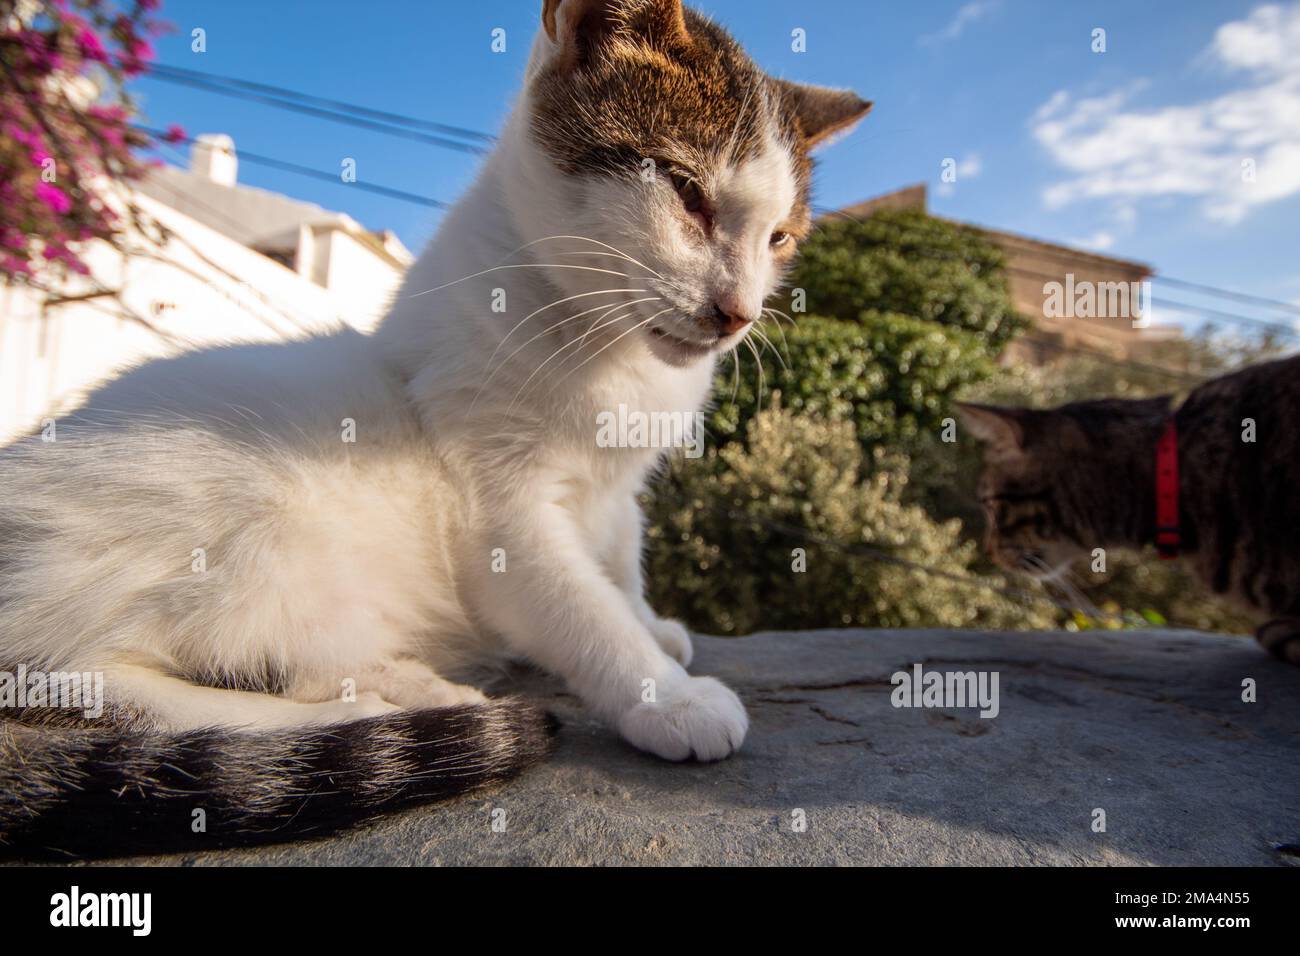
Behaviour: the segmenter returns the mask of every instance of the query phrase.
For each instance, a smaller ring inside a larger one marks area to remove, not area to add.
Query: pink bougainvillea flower
[[[30,275],[32,270],[29,264],[23,260],[15,257],[4,257],[0,259],[0,269],[11,274],[19,274]]]
[[[178,125],[154,139],[131,126],[133,102],[123,86],[124,79],[146,72],[156,54],[149,39],[171,26],[153,18],[161,0],[32,0],[30,6],[40,18],[5,23],[0,15],[0,39],[5,47],[5,68],[0,71],[0,284],[15,278],[21,282],[62,271],[85,272],[86,266],[68,244],[103,240],[114,246],[132,218],[114,213],[95,192],[102,181],[126,183],[140,178],[148,167],[135,151],[154,141],[181,142],[188,138]],[[97,103],[68,102],[64,79],[92,75],[104,94]],[[53,156],[58,158],[59,183],[45,182]]]
[[[180,143],[187,139],[187,135],[183,127],[178,124],[170,124],[161,139],[169,143]]]
[[[71,200],[63,191],[53,184],[45,182],[41,182],[36,185],[35,190],[37,198],[56,213],[65,214],[71,207]]]
[[[155,55],[154,47],[146,39],[136,36],[127,41],[126,53],[120,58],[120,67],[127,76],[135,76],[144,72]]]
[[[115,105],[106,105],[96,104],[90,106],[87,111],[89,115],[100,121],[107,122],[121,122],[127,120],[127,113],[122,107]]]
[[[103,63],[108,61],[108,54],[99,37],[90,27],[81,27],[76,36],[76,41],[83,57],[91,61]]]

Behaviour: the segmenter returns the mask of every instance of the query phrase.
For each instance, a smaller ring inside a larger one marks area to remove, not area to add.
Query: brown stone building
[[[1099,353],[1120,361],[1154,361],[1166,367],[1183,365],[1185,352],[1180,328],[1150,323],[1149,285],[1152,269],[1145,264],[974,225],[1005,253],[1009,291],[1015,308],[1034,322],[1034,329],[1013,343],[1007,357],[1043,365],[1069,351]],[[862,219],[880,210],[927,210],[926,185],[918,184],[847,207],[838,213]]]

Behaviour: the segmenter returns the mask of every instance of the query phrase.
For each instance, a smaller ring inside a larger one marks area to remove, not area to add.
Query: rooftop
[[[267,253],[284,253],[296,250],[301,227],[342,230],[359,239],[397,268],[405,268],[414,258],[392,231],[371,232],[347,215],[263,189],[237,183],[237,155],[231,138],[218,134],[200,136],[192,146],[189,169],[165,166],[152,170],[139,185],[140,191],[243,245]]]
[[[1000,245],[1014,246],[1023,251],[1039,250],[1051,256],[1066,256],[1081,263],[1090,262],[1137,273],[1144,277],[1152,275],[1154,271],[1150,265],[1138,261],[1100,254],[1096,252],[973,223],[945,220],[978,229]],[[856,218],[864,218],[878,211],[914,209],[925,213],[928,207],[928,193],[925,183],[917,183],[849,206],[830,215],[844,215]]]

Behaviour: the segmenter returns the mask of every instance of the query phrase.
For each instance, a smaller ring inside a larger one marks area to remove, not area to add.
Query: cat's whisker
[[[599,349],[577,366],[568,372],[550,391],[552,392],[571,376],[628,335],[648,325],[660,316],[672,312],[674,308],[670,307],[653,314],[648,318],[630,328]]]
[[[532,246],[544,242],[562,239],[568,239],[589,242],[609,250],[625,260],[642,268],[657,278],[663,280],[665,276],[614,246],[610,244],[587,236],[571,235],[554,235],[536,239],[520,247],[510,254],[507,259]]]
[[[739,363],[738,350],[732,348],[731,352],[733,359],[733,389],[730,401],[730,405],[734,407],[737,400],[740,381],[740,368]]]
[[[591,251],[568,251],[552,253],[552,257],[608,257],[618,259],[622,261],[631,261],[625,256],[615,252]]]
[[[595,331],[600,331],[613,325],[634,314],[634,310],[610,319],[597,327],[603,316],[598,316],[589,329],[579,338],[563,344],[548,356],[528,377],[516,392],[507,410],[507,417],[520,398],[537,376],[552,361],[564,352],[576,346],[580,350],[588,335]],[[626,307],[626,302],[615,306]]]
[[[499,265],[417,293],[413,293],[403,297],[408,299],[419,297],[437,292],[469,280],[485,276],[498,271],[512,269],[544,269],[548,268],[577,270],[601,273],[628,279],[636,278],[625,273],[585,266],[566,264],[542,263],[524,263]]]
[[[782,346],[788,356],[789,349],[788,342],[785,336],[783,328],[780,323],[775,317],[768,314],[770,310],[764,309],[764,313],[765,317],[773,318],[773,324],[781,338],[782,342]]]
[[[521,344],[500,362],[498,366],[489,373],[489,380],[501,367],[506,365],[525,348],[538,339],[553,332],[567,324],[595,312],[602,312],[598,319],[602,318],[610,312],[618,308],[661,300],[660,296],[649,296],[633,300],[616,302],[612,305],[602,305],[591,308],[567,317],[549,326]],[[646,290],[622,290],[626,291],[648,291]]]
[[[766,387],[765,380],[765,373],[761,356],[756,348],[748,337],[741,340],[749,349],[754,357],[757,367],[759,378],[758,390],[756,394],[756,403],[758,412],[762,412],[762,398]]]
[[[753,328],[753,332],[772,353],[777,359],[785,371],[789,371],[789,367],[780,352],[762,330],[756,324]]]
[[[764,307],[762,312],[771,314],[774,316],[783,318],[790,323],[792,327],[797,325],[797,321],[783,311],[781,310],[770,307]]]
[[[582,298],[598,295],[648,292],[648,289],[607,289],[581,293],[556,300],[531,312],[512,328],[502,338],[489,358],[485,366],[490,368],[497,355],[508,339],[531,319],[553,307]]]
[[[1073,594],[1074,598],[1083,608],[1084,612],[1095,618],[1101,619],[1106,615],[1089,598],[1081,586],[1069,571],[1068,564],[1059,569],[1061,573],[1060,582],[1063,587]]]
[[[599,322],[611,312],[617,309],[648,302],[658,301],[660,297],[653,296],[625,302],[621,301],[610,305],[600,305],[565,318],[548,327],[521,344],[493,368],[490,369],[484,381],[476,392],[475,398],[471,405],[472,410],[482,392],[501,370],[505,367],[521,352],[531,344],[541,338],[556,331],[566,325],[594,312],[602,313],[593,321],[593,325]]]
[[[757,345],[760,355],[764,355],[773,350],[771,340],[764,336],[755,324],[746,334],[751,337],[757,340]]]
[[[601,323],[600,320],[604,318],[604,315],[600,316],[597,320],[592,322],[588,327],[579,337],[578,342],[578,346],[574,354],[579,354],[585,346],[588,337],[594,332],[598,332],[616,323],[626,317],[635,314],[635,310],[617,317],[608,324]]]
[[[1047,590],[1049,585],[1059,589],[1072,610],[1094,619],[1101,619],[1107,617],[1086,595],[1069,574],[1070,562],[1066,560],[1053,569],[1041,555],[1026,552],[1020,556],[1020,563],[1030,571],[1033,578]]]

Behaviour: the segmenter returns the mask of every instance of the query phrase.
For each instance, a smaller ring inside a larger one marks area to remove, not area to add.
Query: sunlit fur
[[[706,403],[716,355],[732,348],[747,330],[719,338],[711,316],[719,300],[755,318],[793,250],[771,242],[805,197],[808,144],[866,111],[866,103],[832,91],[815,121],[786,114],[792,100],[775,85],[736,91],[765,124],[743,153],[717,149],[695,170],[717,207],[711,230],[703,233],[666,176],[641,177],[638,168],[600,173],[565,172],[535,135],[533,88],[566,51],[542,32],[533,50],[526,88],[475,184],[448,214],[373,338],[347,332],[303,342],[215,349],[143,366],[90,396],[79,415],[60,421],[56,443],[30,438],[0,454],[0,663],[104,671],[112,703],[146,725],[175,730],[212,726],[260,729],[319,724],[413,708],[483,701],[480,692],[454,680],[492,656],[521,656],[562,677],[593,711],[637,746],[670,759],[719,759],[739,748],[748,727],[735,694],[712,678],[688,676],[691,641],[679,623],[659,619],[644,600],[640,566],[641,516],[635,499],[664,450],[597,448],[596,415],[624,404],[635,410],[693,412]],[[594,0],[563,0],[558,21],[593,6]],[[194,570],[196,549],[203,549],[206,571]]]

